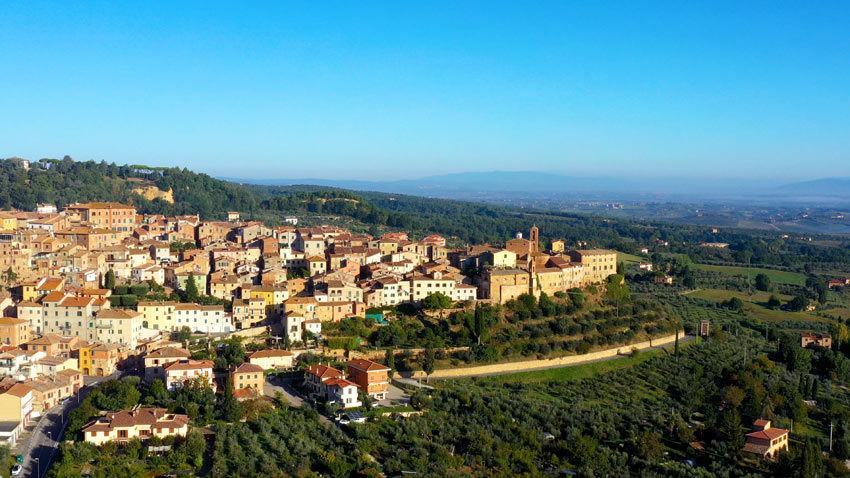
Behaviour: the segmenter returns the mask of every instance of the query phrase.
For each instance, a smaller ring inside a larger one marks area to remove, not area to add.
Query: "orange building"
[[[78,214],[82,221],[90,223],[97,227],[111,229],[125,234],[124,235],[132,233],[135,228],[136,218],[136,209],[131,206],[118,203],[104,202],[94,202],[82,204],[73,204],[67,207],[65,210]]]
[[[8,317],[0,317],[0,341],[4,345],[18,346],[30,340],[30,324],[28,320]]]
[[[347,371],[350,380],[357,384],[359,388],[372,398],[379,400],[386,399],[389,386],[389,378],[388,374],[390,368],[378,363],[369,360],[361,359],[355,359],[346,362]]]
[[[258,394],[262,394],[264,383],[264,369],[258,365],[245,362],[238,367],[231,368],[231,377],[234,394],[238,399],[247,398]]]
[[[746,435],[746,443],[744,451],[758,455],[763,458],[770,459],[776,458],[780,453],[789,451],[789,431],[784,429],[772,428],[770,420],[758,419],[753,424],[754,431]]]

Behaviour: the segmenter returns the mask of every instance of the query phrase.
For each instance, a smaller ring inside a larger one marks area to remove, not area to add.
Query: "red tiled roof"
[[[788,432],[787,430],[776,428],[769,428],[767,429],[758,431],[747,434],[746,436],[760,439],[771,440],[775,439],[787,434]]]
[[[346,363],[347,366],[368,372],[385,371],[389,371],[390,368],[378,363],[369,360],[363,359],[354,359],[347,362]]]
[[[261,373],[265,371],[260,366],[246,362],[233,369],[233,373],[237,374],[242,373]]]
[[[319,365],[309,366],[305,371],[307,373],[316,376],[322,379],[332,378],[343,377],[344,375],[340,370],[330,367]]]
[[[280,357],[284,357],[295,356],[292,352],[284,350],[270,349],[265,349],[263,350],[256,351],[248,355],[249,358],[257,358]]]

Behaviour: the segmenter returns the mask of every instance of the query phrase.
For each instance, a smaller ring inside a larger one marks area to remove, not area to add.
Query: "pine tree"
[[[106,274],[104,282],[104,287],[111,290],[115,288],[115,274],[113,270],[109,269]]]
[[[432,347],[426,348],[423,363],[423,370],[428,378],[434,372],[435,364],[435,353]]]
[[[389,349],[386,351],[385,364],[390,370],[388,374],[390,378],[393,378],[395,371],[395,355],[393,349]]]
[[[185,288],[185,300],[188,302],[197,302],[199,294],[198,290],[193,273],[190,273],[186,281]]]
[[[228,422],[234,422],[239,421],[242,417],[241,405],[233,396],[232,374],[229,372],[225,384],[224,399],[222,405],[222,418]]]

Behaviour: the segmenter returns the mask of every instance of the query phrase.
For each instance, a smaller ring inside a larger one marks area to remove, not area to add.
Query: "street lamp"
[[[40,478],[40,462],[38,457],[35,457],[34,460],[36,461],[37,467],[37,473],[36,477],[39,478]]]

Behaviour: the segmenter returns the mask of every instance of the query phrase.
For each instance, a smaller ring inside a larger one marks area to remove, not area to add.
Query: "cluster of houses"
[[[30,321],[34,334],[72,335],[88,341],[126,344],[133,348],[149,330],[169,332],[187,327],[196,332],[219,334],[257,326],[277,328],[293,341],[302,340],[306,332],[320,334],[322,322],[364,315],[366,308],[417,302],[437,292],[456,302],[479,300],[504,303],[522,294],[552,294],[599,282],[617,271],[615,251],[582,249],[567,251],[563,240],[552,240],[550,250],[543,252],[538,229],[533,226],[527,239],[520,233],[500,247],[487,244],[451,249],[440,235],[431,235],[414,242],[403,231],[374,237],[333,227],[295,228],[296,218],[288,218],[287,225],[273,228],[256,221],[242,221],[238,212],[227,213],[227,221],[201,221],[198,216],[141,215],[130,205],[99,202],[69,205],[60,212],[54,205],[39,205],[35,212],[0,211],[0,270],[5,270],[11,294],[0,299],[3,315]],[[199,293],[230,302],[230,306],[143,301],[118,313],[111,305],[123,303],[103,286],[110,270],[119,284],[155,283],[176,291],[185,291],[190,280]]]
[[[347,373],[332,367],[321,365],[316,365],[309,367],[305,370],[305,387],[310,398],[319,398],[327,402],[340,404],[342,408],[353,408],[362,406],[358,392],[359,391],[376,400],[386,400],[389,389],[389,376],[390,368],[376,362],[364,359],[354,359],[345,363]]]

